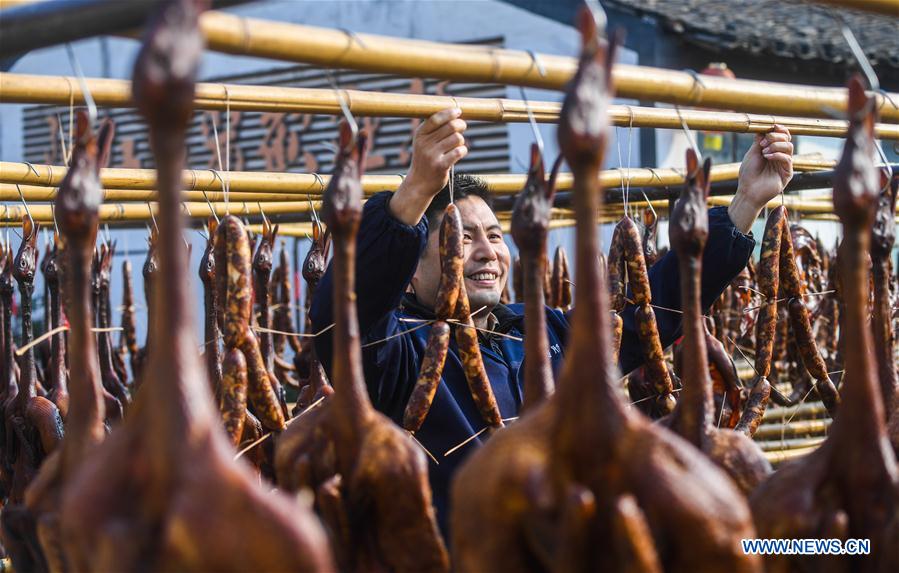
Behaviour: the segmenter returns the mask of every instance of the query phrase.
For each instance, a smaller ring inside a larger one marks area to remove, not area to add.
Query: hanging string
[[[226,215],[230,214],[229,196],[228,189],[228,184],[222,175],[223,167],[219,138],[215,118],[211,113],[209,117],[212,123],[217,159],[219,170],[212,170],[213,174],[221,181],[223,196],[225,203],[225,211]],[[205,198],[209,201],[208,196]]]
[[[624,189],[625,185],[623,163],[620,142],[620,128],[616,126],[615,129],[615,136],[616,146],[619,163],[618,168],[621,187]],[[628,209],[628,198],[626,194],[623,197],[623,206],[624,216],[627,217]]]
[[[226,120],[225,163],[225,174],[224,197],[226,205],[226,215],[228,210],[230,187],[230,146],[231,128],[230,105],[230,95],[228,91],[227,86],[223,86],[226,98]]]
[[[450,202],[452,204],[454,204],[454,177],[455,179],[454,173],[455,163],[450,168],[449,180],[448,182]]]
[[[625,204],[629,204],[629,191],[631,179],[630,177],[632,144],[633,125],[634,115],[632,108],[627,106],[630,118],[629,123],[627,141],[627,149],[628,147],[626,167],[627,171],[626,177],[625,196]]]

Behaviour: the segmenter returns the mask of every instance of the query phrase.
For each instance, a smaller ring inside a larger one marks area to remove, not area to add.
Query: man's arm
[[[421,124],[413,139],[413,157],[409,172],[396,193],[380,193],[366,201],[357,238],[356,267],[356,301],[360,332],[364,340],[375,325],[384,324],[384,319],[396,309],[414,273],[427,240],[428,222],[422,217],[431,200],[446,183],[450,167],[468,154],[461,133],[467,125],[459,118],[460,110],[448,109],[433,115]],[[333,315],[333,280],[330,265],[316,290],[310,310],[313,331],[321,331],[331,324]],[[326,370],[330,373],[332,342],[330,333],[325,333],[315,339],[317,354]]]
[[[746,266],[755,246],[755,240],[747,235],[765,205],[783,191],[793,174],[792,163],[793,146],[789,132],[785,127],[775,126],[773,131],[763,135],[758,135],[741,163],[737,192],[729,207],[712,208],[709,212],[709,235],[703,255],[701,289],[701,301],[704,311],[710,307],[737,274]],[[681,295],[677,256],[671,250],[648,271],[654,306],[673,310],[654,308],[663,348],[669,346],[680,335],[681,319]],[[629,304],[622,314],[624,326],[619,363],[622,373],[627,373],[640,366],[643,362],[635,321],[635,307]]]

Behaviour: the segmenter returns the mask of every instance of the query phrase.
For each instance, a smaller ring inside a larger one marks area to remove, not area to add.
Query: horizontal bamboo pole
[[[784,426],[780,426],[773,424],[766,424],[759,426],[754,436],[755,440],[766,440],[777,441],[781,436],[788,437],[811,434],[825,434],[832,423],[830,419],[817,419],[815,420],[806,420],[794,421]]]
[[[210,50],[237,55],[243,55],[338,68],[422,77],[528,86],[549,89],[563,89],[575,71],[577,63],[574,57],[542,54],[484,46],[463,45],[367,34],[355,34],[340,30],[242,17],[218,11],[208,11],[201,16],[200,26]],[[831,118],[832,109],[846,111],[846,89],[703,76],[699,78],[688,72],[616,63],[613,72],[615,90],[619,97],[737,111]],[[887,97],[876,93],[883,121],[899,123],[899,94],[892,93]],[[894,0],[841,0],[867,8],[882,6],[889,10]],[[20,3],[13,0],[5,3],[10,6]]]
[[[291,195],[304,199],[308,196],[320,196],[330,179],[330,175],[258,172],[231,172],[219,174],[212,170],[185,170],[181,179],[184,191],[222,191],[223,179],[227,181],[231,192],[255,193],[278,193]],[[684,170],[671,168],[634,168],[601,171],[600,182],[606,188],[614,188],[628,183],[632,186],[649,187],[662,187],[678,185],[684,183]],[[66,167],[14,162],[0,162],[0,183],[39,185],[58,188],[66,173]],[[113,168],[101,170],[101,183],[107,189],[154,190],[156,185],[156,171],[151,169],[130,169]],[[498,194],[516,194],[523,188],[526,176],[522,174],[485,174],[480,176],[487,184],[491,192]],[[367,175],[362,178],[363,190],[369,194],[385,190],[396,190],[402,181],[402,175]],[[812,156],[795,156],[793,168],[797,171],[814,171],[832,169],[836,162]],[[735,180],[739,171],[739,163],[714,165],[710,177],[713,182]],[[571,173],[560,173],[557,182],[557,189],[563,191],[572,189],[573,179]]]
[[[55,200],[58,188],[54,187],[31,185],[18,185],[6,183],[0,183],[0,201],[20,201],[19,193],[20,188],[26,202],[51,202]],[[142,202],[154,201],[158,199],[156,190],[104,189],[104,200],[108,202]],[[231,192],[228,197],[228,201],[243,202],[283,202],[304,200],[295,194],[273,193],[257,193]],[[182,201],[210,202],[225,202],[225,194],[220,191],[211,191],[205,192],[205,197],[203,191],[187,191],[182,193]]]
[[[238,55],[247,55],[329,67],[421,77],[530,86],[549,89],[562,89],[576,70],[576,58],[481,46],[472,46],[362,34],[353,34],[338,30],[240,17],[220,12],[207,12],[201,18],[201,28],[206,37],[208,49]],[[613,70],[615,93],[620,97],[718,109],[817,117],[831,117],[832,110],[846,110],[847,94],[845,89],[702,76],[698,78],[691,73],[650,67],[616,64]],[[883,121],[899,122],[899,94],[891,94],[889,99],[877,94]]]
[[[473,98],[348,90],[338,90],[249,85],[200,83],[196,87],[195,108],[200,109],[341,115],[341,99],[354,115],[377,117],[426,117],[447,107],[460,107],[465,119],[501,122],[527,122],[529,106],[536,122],[557,123],[561,104],[556,102],[530,101],[496,98]],[[845,137],[848,122],[840,120],[762,115],[755,114],[615,105],[608,108],[611,124],[622,127],[682,129],[682,123],[695,130],[747,133],[765,133],[778,124],[787,127],[793,134],[833,137]],[[59,105],[82,104],[84,100],[79,80],[73,77],[0,73],[0,102],[54,104]],[[87,78],[84,83],[97,105],[111,107],[132,107],[131,82],[126,80]],[[882,139],[899,140],[899,124],[876,124],[875,135]]]
[[[299,202],[294,201],[284,203],[276,202],[263,204],[242,202],[212,203],[213,210],[206,202],[182,202],[183,215],[194,219],[211,217],[214,208],[215,214],[220,217],[228,213],[241,216],[275,215],[307,213],[313,205],[316,210],[321,209],[321,201]],[[100,221],[150,221],[157,213],[157,203],[120,203],[112,204],[106,203],[100,206]],[[28,205],[27,212],[24,205],[0,205],[0,221],[20,221],[30,212],[32,219],[42,223],[53,223],[53,205],[47,204]]]
[[[196,109],[216,110],[305,113],[341,115],[341,96],[353,115],[363,116],[410,117],[424,117],[450,107],[461,107],[466,118],[474,120],[512,122],[529,122],[525,101],[496,98],[474,98],[344,90],[323,89],[231,84],[197,83],[196,87],[195,104]],[[8,103],[34,103],[68,105],[74,97],[74,104],[82,104],[84,100],[77,78],[62,76],[49,76],[0,73],[0,101]],[[86,85],[97,105],[109,107],[132,107],[131,82],[126,80],[86,78]],[[529,103],[536,121],[544,123],[556,122],[560,105],[556,103],[535,101]]]
[[[789,449],[771,451],[762,452],[771,465],[777,466],[781,463],[805,456],[816,450],[818,446],[813,446],[809,447]]]
[[[279,223],[278,235],[282,237],[312,238],[312,222],[295,223],[291,223]],[[251,232],[258,234],[262,233],[262,224],[250,224],[245,227]]]
[[[825,4],[880,14],[891,16],[899,19],[899,0],[814,0],[816,3]]]

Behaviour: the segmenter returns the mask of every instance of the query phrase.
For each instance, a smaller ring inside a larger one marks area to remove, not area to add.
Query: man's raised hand
[[[407,175],[391,200],[389,208],[394,217],[406,224],[413,225],[418,223],[434,196],[447,184],[450,168],[467,155],[468,151],[463,135],[467,125],[461,117],[461,109],[449,108],[433,114],[419,126],[413,137],[413,147],[411,164]]]
[[[740,167],[737,193],[728,210],[731,219],[735,226],[744,233],[748,231],[761,210],[771,200],[779,195],[793,176],[793,152],[794,148],[789,131],[785,126],[775,125],[771,132],[756,135],[755,140],[744,157]]]

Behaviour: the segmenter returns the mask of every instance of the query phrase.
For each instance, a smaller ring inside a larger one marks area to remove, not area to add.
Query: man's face
[[[510,263],[510,252],[504,241],[500,225],[491,209],[479,196],[468,196],[455,202],[462,219],[464,235],[464,281],[472,312],[484,307],[488,313],[498,304],[507,280]],[[412,284],[418,301],[431,308],[435,307],[437,291],[440,284],[439,225],[430,230],[427,247],[419,262]]]

